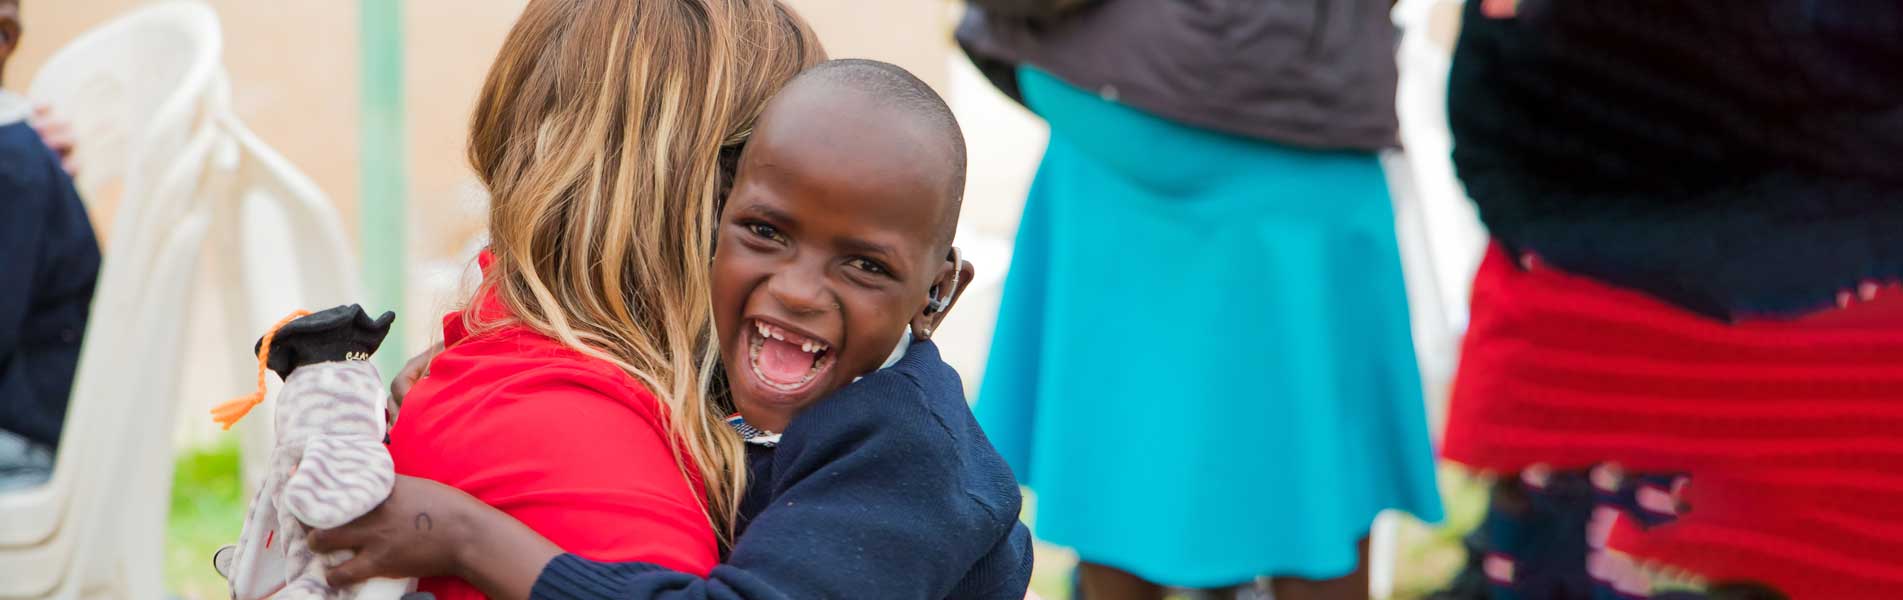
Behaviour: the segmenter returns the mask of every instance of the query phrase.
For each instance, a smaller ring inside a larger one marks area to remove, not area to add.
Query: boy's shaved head
[[[823,90],[826,94],[852,93],[882,108],[894,110],[929,130],[936,139],[934,151],[942,152],[943,167],[950,169],[947,193],[949,201],[941,218],[940,245],[948,246],[952,240],[961,206],[966,177],[967,153],[962,131],[953,112],[945,100],[926,83],[902,67],[881,61],[865,59],[835,59],[814,66],[797,77],[781,91],[783,97]]]

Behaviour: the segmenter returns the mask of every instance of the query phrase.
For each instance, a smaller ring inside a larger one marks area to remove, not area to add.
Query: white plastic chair
[[[141,9],[86,33],[53,57],[30,89],[33,97],[55,104],[74,124],[85,166],[80,186],[95,200],[107,181],[122,180],[121,200],[110,236],[68,414],[66,432],[49,484],[0,497],[0,598],[73,597],[160,598],[163,530],[172,470],[170,441],[187,310],[217,204],[210,201],[205,168],[216,148],[238,144],[215,127],[210,115],[224,114],[223,72],[217,63],[222,44],[215,15],[200,3],[172,2]]]
[[[29,88],[29,97],[58,106],[81,142],[76,149],[84,168],[79,182],[82,191],[92,195],[108,181],[124,178],[128,194],[143,187],[142,182],[169,162],[169,152],[182,146],[192,131],[199,103],[217,75],[223,42],[215,12],[196,0],[154,3],[81,34],[45,63]]]
[[[225,191],[214,238],[213,267],[236,331],[243,335],[230,339],[234,346],[221,350],[247,372],[256,367],[250,353],[254,339],[241,336],[258,334],[294,309],[320,309],[361,300],[362,294],[355,252],[339,215],[315,184],[228,113],[215,118],[220,129],[230,140],[238,161],[233,165],[231,188]],[[273,445],[269,402],[239,430],[247,496],[256,489]]]
[[[93,379],[114,377],[122,339],[93,344],[94,333],[126,328],[126,318],[114,318],[114,305],[131,305],[141,291],[127,279],[147,275],[163,241],[153,233],[132,235],[146,205],[137,199],[157,167],[133,166],[156,162],[148,157],[176,160],[193,125],[189,116],[213,74],[222,43],[214,16],[201,5],[176,3],[152,6],[85,33],[49,60],[30,89],[32,96],[58,105],[75,126],[90,191],[96,192],[104,180],[127,179],[116,230],[123,234],[107,250],[74,395],[80,397],[88,371]],[[98,472],[104,455],[90,450],[118,436],[121,411],[114,409],[99,417],[82,416],[87,410],[68,410],[69,436],[57,458],[53,478],[46,486],[0,497],[0,550],[44,545],[56,534],[73,535],[78,524],[71,506],[81,472]],[[21,581],[1,575],[0,581]]]
[[[170,452],[163,452],[167,487],[157,496],[114,494],[110,480],[135,476],[124,469],[104,469],[88,472],[51,543],[19,550],[0,549],[0,597],[49,598],[105,597],[161,599],[162,548],[157,554],[137,555],[119,544],[109,527],[126,524],[123,514],[145,504],[165,505],[169,500]],[[172,318],[190,299],[198,253],[210,224],[209,214],[201,210],[177,223],[158,255],[154,268],[179,277],[148,290],[136,318],[149,325],[113,341],[118,354],[145,357],[176,355],[181,351],[185,322]],[[172,400],[164,390],[176,388],[177,369],[150,372],[150,379],[125,376],[83,392],[76,387],[69,423],[89,418],[98,430],[91,433],[69,427],[59,460],[63,465],[68,448],[97,445],[100,451],[139,445],[116,445],[104,429],[123,424],[128,434],[139,428],[153,428],[152,413],[163,413]],[[82,393],[115,394],[132,402],[116,403],[77,401]],[[116,423],[100,409],[128,413]],[[120,452],[87,452],[88,456],[120,457]],[[151,404],[140,411],[130,404],[139,402]]]
[[[250,366],[251,337],[292,308],[337,305],[359,296],[354,257],[338,216],[314,185],[222,108],[222,89],[203,105],[217,112],[201,117],[202,126],[146,197],[153,201],[132,237],[143,239],[163,231],[165,245],[144,262],[146,276],[115,279],[113,284],[140,289],[133,305],[114,305],[105,289],[95,304],[95,323],[131,324],[133,332],[91,326],[67,431],[121,431],[114,442],[73,432],[59,459],[96,466],[73,486],[70,505],[51,542],[16,552],[0,549],[0,597],[68,597],[83,592],[117,598],[158,598],[161,594],[164,527],[172,473],[171,427],[180,404],[177,394],[184,332],[191,303],[201,262],[214,270],[215,286],[226,291],[232,331],[245,332],[226,347],[209,349]],[[100,378],[97,365],[119,365],[120,371]],[[112,506],[119,498],[142,498],[148,501]],[[107,261],[123,254],[115,246]],[[271,447],[267,434],[260,448]]]

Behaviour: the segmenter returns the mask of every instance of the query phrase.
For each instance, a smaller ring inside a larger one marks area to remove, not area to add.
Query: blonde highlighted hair
[[[491,195],[490,250],[494,258],[480,293],[495,293],[514,320],[588,355],[611,362],[645,384],[663,403],[684,476],[701,483],[709,519],[724,539],[730,534],[745,480],[744,450],[709,397],[716,357],[709,289],[716,209],[738,149],[772,94],[803,69],[825,58],[808,25],[777,0],[531,0],[508,36],[487,77],[471,124],[469,159]]]

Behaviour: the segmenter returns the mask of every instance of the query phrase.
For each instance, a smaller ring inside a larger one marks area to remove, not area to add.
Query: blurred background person
[[[58,446],[89,308],[100,267],[100,250],[84,206],[59,152],[47,144],[71,149],[62,124],[47,123],[44,137],[28,119],[45,119],[45,111],[34,111],[26,99],[0,87],[0,490],[37,485],[50,477],[54,449]],[[19,0],[0,0],[0,86],[7,85],[4,68],[23,38]]]
[[[1457,169],[1494,240],[1473,284],[1471,314],[1443,448],[1448,459],[1501,475],[1487,522],[1471,541],[1469,572],[1449,598],[1643,598],[1654,593],[1660,573],[1684,572],[1698,581],[1756,580],[1797,598],[1892,598],[1903,581],[1903,402],[1903,288],[1902,202],[1903,108],[1903,8],[1896,4],[1761,0],[1718,3],[1621,0],[1469,1],[1451,75],[1449,100]]]
[[[1378,511],[1400,508],[1432,522],[1441,518],[1390,198],[1376,152],[1396,144],[1394,31],[1386,0],[1319,2],[1084,0],[973,1],[957,37],[982,71],[1050,124],[1051,137],[1026,203],[976,410],[990,437],[1037,496],[1035,526],[1042,539],[1077,550],[1081,596],[1093,600],[1164,597],[1165,587],[1232,588],[1268,575],[1277,599],[1368,597],[1366,537]]]

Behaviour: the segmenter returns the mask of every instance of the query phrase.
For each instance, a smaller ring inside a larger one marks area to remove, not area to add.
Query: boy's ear
[[[975,269],[972,263],[963,260],[959,248],[953,247],[949,252],[933,284],[928,304],[912,319],[911,326],[914,336],[920,339],[929,339],[937,329],[975,276]]]

